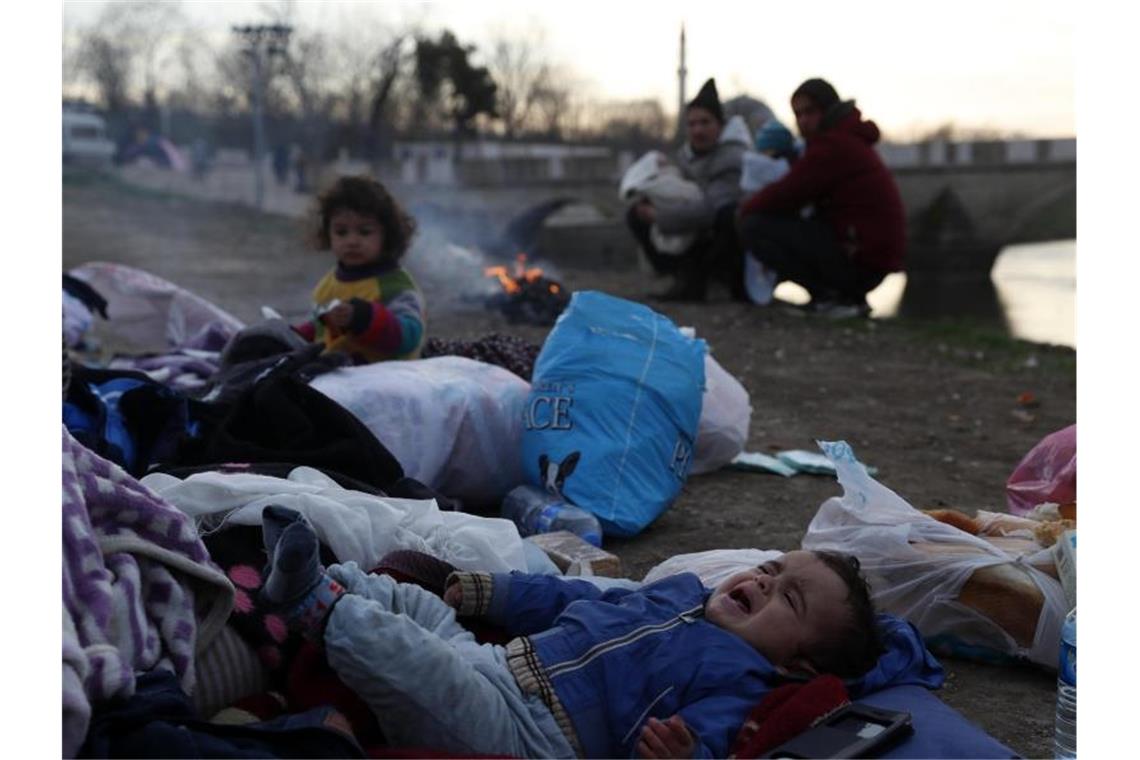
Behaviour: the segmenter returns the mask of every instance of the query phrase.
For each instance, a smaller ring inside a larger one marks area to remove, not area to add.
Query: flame
[[[520,253],[516,255],[515,266],[515,274],[514,276],[516,280],[524,280],[527,282],[534,282],[543,276],[543,270],[537,267],[527,268],[526,264],[527,258],[525,253]]]
[[[484,269],[484,276],[489,277],[496,277],[505,291],[511,294],[519,292],[521,288],[514,278],[509,275],[505,266],[489,267]]]
[[[484,276],[497,278],[503,289],[510,294],[515,294],[520,292],[524,283],[533,283],[544,277],[543,269],[536,267],[526,267],[526,254],[521,253],[516,255],[513,268],[514,274],[509,274],[507,266],[500,266],[488,267],[484,269]],[[550,289],[553,293],[559,292],[558,285],[552,285]]]

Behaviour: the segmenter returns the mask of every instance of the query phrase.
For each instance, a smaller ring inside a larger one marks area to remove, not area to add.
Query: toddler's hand
[[[325,314],[323,318],[328,325],[344,330],[348,326],[352,320],[354,309],[350,303],[341,303]]]
[[[647,223],[652,223],[656,221],[657,212],[654,206],[647,201],[642,201],[636,205],[635,210],[636,215],[643,221]]]
[[[681,716],[675,714],[663,722],[651,716],[643,728],[636,748],[638,756],[642,758],[691,758],[695,747],[695,743]]]
[[[455,582],[446,589],[443,598],[444,602],[455,609],[459,609],[462,603],[462,588],[460,582]]]

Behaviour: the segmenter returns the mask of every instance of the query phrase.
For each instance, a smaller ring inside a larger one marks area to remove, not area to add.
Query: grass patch
[[[1002,329],[991,324],[968,319],[917,320],[895,318],[879,322],[884,327],[895,330],[901,335],[929,346],[943,345],[954,355],[959,356],[968,363],[978,360],[979,353],[986,359],[1011,369],[1022,366],[1033,356],[1040,366],[1061,371],[1075,371],[1077,356],[1075,349],[1064,346],[1037,343],[1013,337]]]

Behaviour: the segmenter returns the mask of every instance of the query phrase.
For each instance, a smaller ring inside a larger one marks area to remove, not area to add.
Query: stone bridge
[[[974,142],[938,142],[881,146],[880,153],[895,175],[908,215],[908,271],[987,276],[997,255],[1006,245],[1076,238],[1076,139]],[[550,181],[530,172],[527,178],[504,178],[499,170],[492,182],[473,182],[463,187],[394,182],[399,195],[462,216],[479,211],[501,224],[524,209],[560,198],[573,198],[597,209],[603,218],[552,218],[539,237],[542,253],[568,265],[584,257],[583,264],[620,265],[628,260],[632,243],[621,222],[624,206],[617,196],[614,175],[588,180]]]
[[[1076,139],[981,142],[939,142],[880,146],[880,153],[895,174],[908,215],[908,271],[987,275],[998,253],[1006,245],[1076,237]],[[486,248],[528,248],[565,266],[634,266],[638,257],[621,218],[625,208],[617,195],[617,177],[633,158],[625,153],[608,165],[591,156],[589,165],[575,170],[570,159],[543,157],[506,163],[488,160],[484,171],[465,170],[453,181],[415,181],[399,168],[381,178],[416,214],[424,228],[435,227],[452,241]],[[248,204],[255,202],[250,162],[237,155],[222,160],[204,180],[146,167],[129,167],[119,171],[126,181],[172,192]],[[503,235],[509,222],[527,209],[562,198],[580,202],[553,216],[539,229],[537,239],[519,240]],[[267,166],[264,209],[293,216],[303,214],[311,199],[273,183]],[[327,166],[329,175],[367,171],[364,163],[343,161]]]

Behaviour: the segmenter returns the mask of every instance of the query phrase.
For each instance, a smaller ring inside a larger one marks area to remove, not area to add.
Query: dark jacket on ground
[[[807,141],[805,153],[785,176],[743,201],[740,210],[741,216],[758,213],[795,213],[808,204],[814,204],[817,213],[831,225],[841,246],[863,267],[882,272],[900,271],[903,267],[906,239],[905,213],[895,180],[873,147],[880,137],[880,131],[873,121],[863,121],[859,110],[848,102],[837,105],[841,114],[837,122]]]

